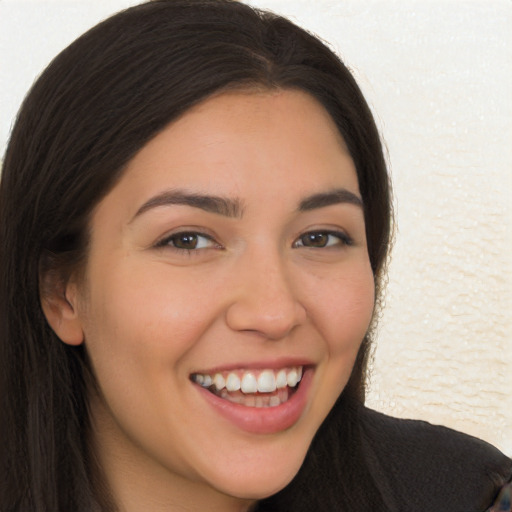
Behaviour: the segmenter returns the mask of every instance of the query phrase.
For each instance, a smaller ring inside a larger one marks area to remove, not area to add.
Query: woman
[[[147,3],[118,14],[89,31],[56,58],[35,85],[23,104],[7,150],[0,192],[1,231],[2,397],[2,487],[0,510],[69,511],[204,510],[432,510],[485,511],[512,475],[512,461],[481,441],[441,428],[389,418],[364,408],[364,382],[373,321],[389,247],[391,216],[389,184],[378,134],[362,94],[344,65],[321,42],[282,18],[225,0],[160,1]]]

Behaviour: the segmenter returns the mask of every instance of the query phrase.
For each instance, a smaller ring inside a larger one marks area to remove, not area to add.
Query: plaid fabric
[[[485,512],[512,512],[512,481],[504,486],[499,494],[497,499],[492,507]]]

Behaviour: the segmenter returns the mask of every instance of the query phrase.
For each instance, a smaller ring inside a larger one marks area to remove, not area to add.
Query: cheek
[[[204,345],[205,334],[213,323],[222,317],[219,302],[211,299],[218,295],[210,291],[225,286],[222,279],[216,284],[214,279],[183,272],[177,272],[165,264],[149,265],[127,264],[118,266],[108,272],[99,269],[88,281],[96,285],[90,288],[87,299],[84,328],[85,343],[98,384],[112,411],[122,418],[128,410],[137,417],[145,416],[150,417],[149,402],[153,403],[153,410],[167,410],[168,403],[154,404],[159,396],[168,396],[168,389],[186,390],[191,362]],[[171,410],[181,410],[180,404],[173,404]],[[204,293],[207,282],[209,293]]]
[[[83,308],[83,321],[86,346],[102,396],[110,412],[130,437],[139,438],[157,436],[159,425],[167,415],[177,417],[176,411],[183,411],[183,404],[179,402],[180,393],[188,384],[187,364],[181,364],[198,343],[214,315],[205,300],[198,300],[198,294],[190,280],[180,280],[174,275],[170,280],[168,270],[164,267],[151,274],[138,265],[120,266],[114,271],[91,274],[90,281],[96,285],[91,286]]]
[[[199,334],[209,322],[211,317],[212,301],[205,298],[208,294],[200,293],[198,282],[193,279],[173,275],[162,265],[161,271],[150,273],[134,266],[96,280],[102,285],[94,291],[90,301],[91,320],[89,323],[95,332],[102,331],[104,342],[128,347],[132,345],[135,350],[142,352],[146,349],[169,351],[170,348],[175,351],[185,350],[189,344],[193,344]]]
[[[316,283],[315,287],[310,289],[310,317],[322,339],[324,350],[318,373],[316,384],[316,398],[312,410],[312,417],[321,422],[327,415],[345,387],[351,375],[358,352],[372,318],[374,306],[374,284],[373,275],[368,265],[358,265],[353,272],[340,274],[336,279],[332,277]],[[320,425],[316,421],[312,426],[315,431]]]
[[[362,265],[349,274],[342,277],[329,279],[324,281],[324,286],[318,286],[308,295],[312,298],[310,310],[314,322],[328,344],[330,356],[356,354],[370,324],[374,309],[375,292],[373,275],[370,268]]]

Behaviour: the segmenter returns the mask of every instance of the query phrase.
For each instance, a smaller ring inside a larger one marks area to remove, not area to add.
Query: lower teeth
[[[290,388],[286,387],[276,391],[274,394],[245,394],[241,392],[229,392],[224,388],[220,393],[213,393],[228,401],[249,407],[263,408],[270,407],[275,407],[287,401],[289,397]]]

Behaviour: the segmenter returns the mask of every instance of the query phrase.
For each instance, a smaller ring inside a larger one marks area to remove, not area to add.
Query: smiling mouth
[[[303,366],[294,366],[275,370],[271,369],[253,370],[240,370],[225,372],[217,372],[213,374],[203,373],[195,373],[190,376],[192,381],[219,397],[233,403],[239,404],[244,406],[257,408],[276,407],[289,400],[296,391],[302,378]]]

